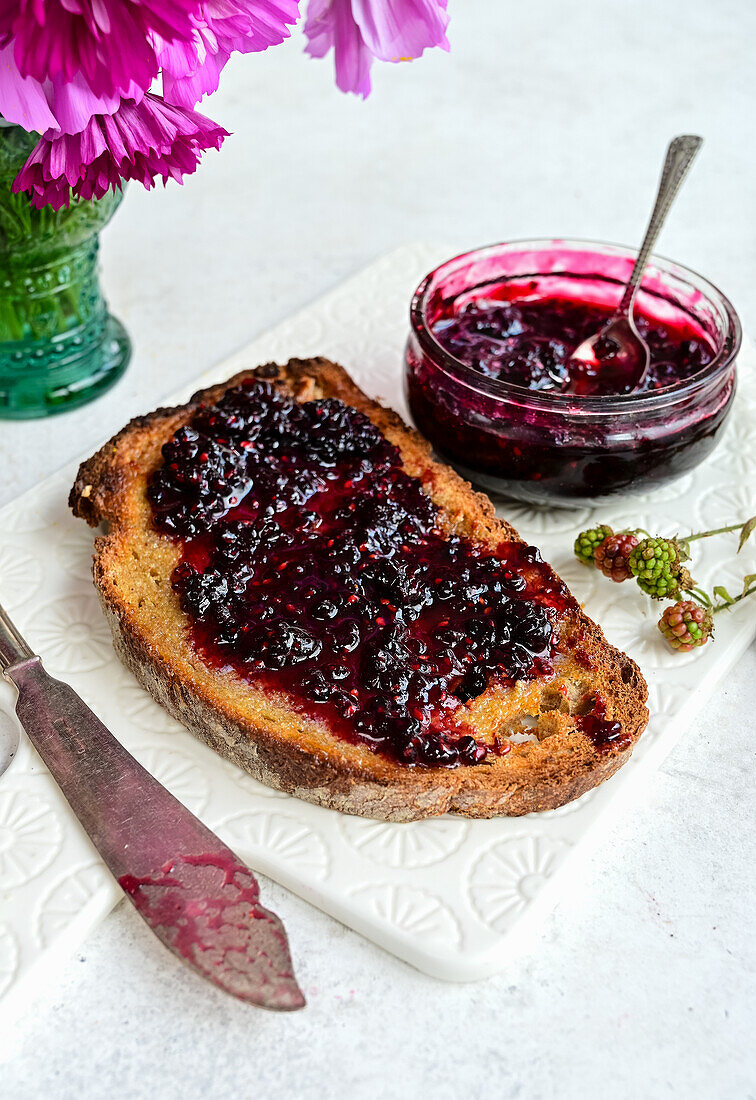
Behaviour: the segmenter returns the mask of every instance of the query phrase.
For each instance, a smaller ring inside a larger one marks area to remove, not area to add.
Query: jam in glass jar
[[[496,245],[456,257],[429,274],[415,293],[411,309],[411,330],[406,350],[407,397],[415,423],[439,453],[476,484],[490,491],[532,503],[576,505],[663,486],[699,464],[715,447],[734,396],[736,358],[741,339],[740,324],[731,304],[712,284],[682,266],[654,256],[648,267],[634,307],[635,321],[651,350],[651,365],[641,387],[628,395],[607,391],[584,397],[564,392],[570,352],[609,319],[617,305],[635,260],[634,250],[607,244],[570,241],[533,241]]]

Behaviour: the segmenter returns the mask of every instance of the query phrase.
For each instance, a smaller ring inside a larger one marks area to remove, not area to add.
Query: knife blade
[[[294,975],[287,934],[279,918],[260,904],[258,882],[246,865],[130,755],[70,686],[50,676],[0,605],[0,671],[18,689],[16,712],[21,724],[101,856],[140,916],[171,952],[200,974],[239,999],[270,1009],[294,1011],[306,1003]]]

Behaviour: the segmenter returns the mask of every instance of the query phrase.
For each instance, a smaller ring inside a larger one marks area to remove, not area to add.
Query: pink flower
[[[204,0],[198,16],[193,19],[194,31],[191,43],[158,43],[158,55],[163,71],[163,92],[167,101],[190,108],[205,95],[217,89],[221,72],[232,52],[259,52],[284,41],[291,33],[289,27],[299,19],[299,0]]]
[[[68,82],[80,73],[95,96],[126,95],[133,84],[146,91],[158,71],[158,60],[150,36],[157,35],[166,42],[192,38],[192,17],[199,10],[200,0],[151,0],[147,3],[136,0],[0,0],[0,40],[14,37],[14,55],[21,75],[43,82],[54,75]]]
[[[308,39],[307,52],[313,57],[322,57],[334,49],[337,86],[343,91],[356,93],[366,97],[371,90],[370,69],[374,59],[396,62],[420,57],[425,49],[437,46],[447,49],[446,29],[448,25],[447,0],[310,0],[304,29]]]
[[[170,177],[181,183],[182,177],[195,171],[203,151],[209,148],[219,148],[228,132],[199,113],[167,104],[158,96],[148,93],[138,102],[125,100],[114,114],[94,115],[81,133],[66,135],[50,129],[38,143],[13,184],[14,191],[32,191],[31,204],[39,209],[47,203],[57,210],[69,204],[71,193],[81,199],[100,198],[110,189],[121,188],[121,180],[137,180],[149,189],[159,175],[165,184]]]
[[[0,116],[9,122],[18,124],[28,131],[43,133],[49,129],[57,129],[70,134],[82,130],[93,114],[110,114],[117,110],[121,102],[121,96],[95,96],[79,72],[68,83],[59,75],[42,83],[31,77],[21,75],[15,61],[13,45],[9,44],[0,49]],[[135,84],[129,87],[127,98],[141,99],[142,92]]]

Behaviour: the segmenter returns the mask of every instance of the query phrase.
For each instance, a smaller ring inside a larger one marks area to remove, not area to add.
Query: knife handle
[[[20,664],[34,657],[33,652],[20,634],[3,608],[0,605],[0,670],[4,671],[15,665]]]

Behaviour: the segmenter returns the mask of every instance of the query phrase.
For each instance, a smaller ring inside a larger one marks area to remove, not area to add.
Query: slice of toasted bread
[[[69,501],[74,512],[93,526],[106,523],[108,533],[95,541],[94,580],[121,659],[160,704],[204,742],[269,786],[319,804],[354,814],[394,821],[408,821],[451,811],[471,817],[518,815],[559,807],[605,780],[627,760],[647,721],[646,686],[636,664],[606,641],[601,631],[572,600],[559,622],[555,675],[491,687],[466,705],[465,723],[482,741],[514,737],[510,751],[477,766],[443,767],[409,766],[335,735],[323,719],[306,715],[283,693],[261,689],[236,673],[207,664],[192,645],[188,620],[170,583],[181,552],[179,543],[156,531],[147,494],[148,479],[162,463],[161,448],[181,426],[187,424],[200,406],[215,403],[227,390],[256,375],[275,384],[300,401],[333,396],[365,413],[399,451],[406,473],[418,479],[439,510],[442,529],[496,549],[504,540],[522,541],[512,527],[496,518],[492,505],[449,468],[433,460],[427,443],[394,413],[366,397],[342,368],[322,358],[257,368],[195,395],[188,404],[137,418],[81,466]],[[597,745],[581,720],[599,695],[607,719],[621,724],[621,735],[608,745]]]

